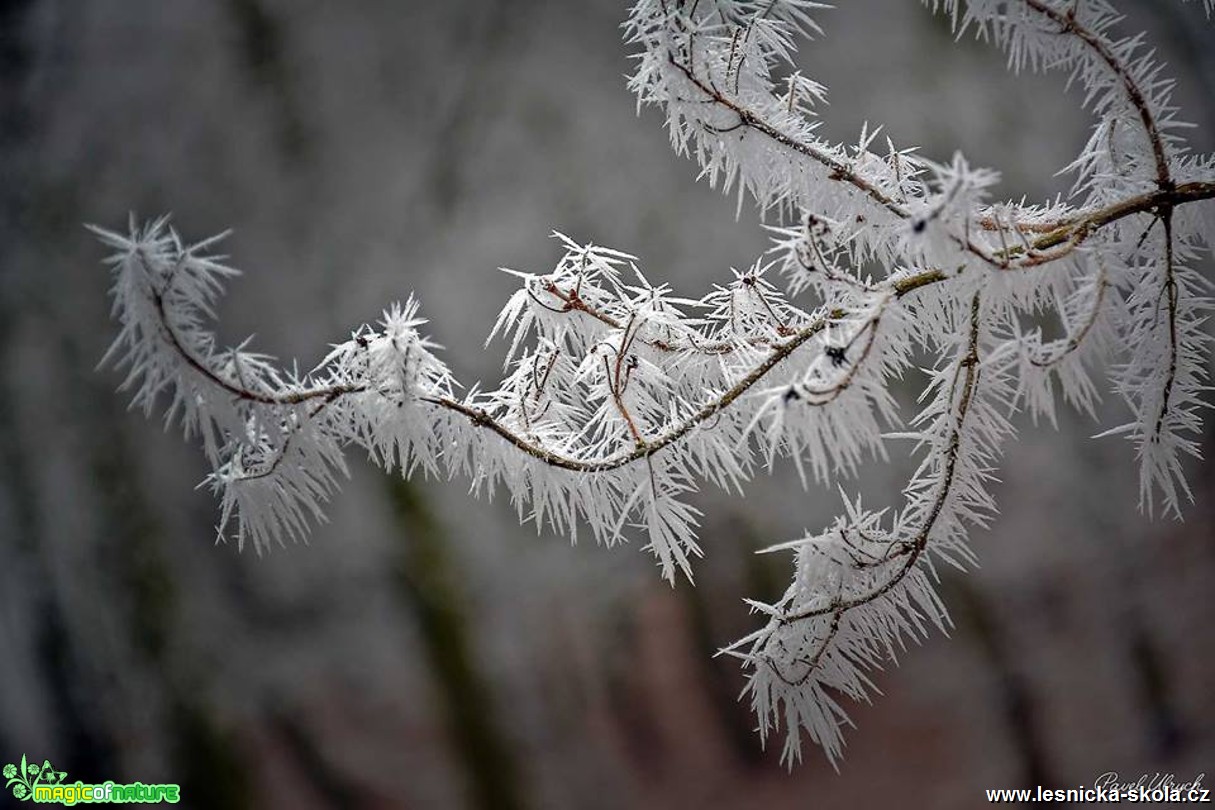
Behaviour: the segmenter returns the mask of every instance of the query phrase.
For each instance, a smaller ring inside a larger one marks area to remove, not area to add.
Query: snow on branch
[[[210,253],[215,239],[189,245],[162,219],[118,233],[93,229],[112,250],[114,316],[121,328],[107,358],[124,369],[136,404],[149,411],[167,402],[167,418],[201,440],[221,506],[220,534],[261,551],[305,535],[346,471],[344,452],[357,446],[387,470],[469,478],[475,493],[506,491],[520,518],[573,537],[584,530],[606,545],[631,536],[644,537],[667,580],[692,576],[699,514],[688,498],[705,483],[739,491],[758,470],[790,458],[806,484],[844,479],[895,441],[913,440],[922,460],[899,502],[873,512],[846,496],[842,515],[822,531],[771,548],[795,552],[793,582],[777,604],[750,604],[767,618],[763,627],[722,651],[742,659],[762,734],[785,731],[784,758],[798,759],[803,731],[836,762],[849,716],[838,698],[865,699],[873,689],[866,673],[948,618],[935,590],[937,565],[970,566],[969,532],[994,520],[997,507],[988,489],[1018,408],[1053,420],[1059,398],[1091,413],[1104,377],[1129,406],[1130,420],[1107,431],[1131,439],[1140,467],[1143,508],[1178,515],[1188,497],[1183,461],[1199,454],[1210,338],[1204,328],[1211,285],[1193,269],[1215,232],[1215,159],[1187,151],[1160,69],[1140,36],[1118,37],[1116,11],[1103,0],[936,0],[960,36],[970,31],[1007,51],[1011,68],[1061,68],[1086,88],[1094,135],[1070,167],[1076,179],[1070,199],[1037,205],[988,201],[998,175],[957,157],[936,165],[865,127],[853,144],[832,144],[816,134],[826,89],[793,68],[796,41],[821,32],[814,16],[824,7],[808,0],[638,0],[624,28],[638,64],[628,83],[640,103],[662,106],[675,152],[695,158],[708,182],[753,198],[769,220],[774,246],[748,269],[692,299],[647,279],[632,255],[555,235],[565,252],[551,273],[512,272],[519,284],[488,336],[506,341],[504,377],[494,390],[462,389],[441,357],[413,297],[353,331],[311,372],[288,371],[246,344],[221,348],[210,328],[217,296],[236,272]],[[916,406],[897,401],[889,383],[912,371],[912,351],[936,357]],[[1025,316],[1055,311],[1064,335],[1047,341]]]

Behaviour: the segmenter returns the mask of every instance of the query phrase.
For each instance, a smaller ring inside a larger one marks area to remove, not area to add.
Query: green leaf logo
[[[47,759],[40,765],[27,761],[27,757],[23,754],[19,764],[5,764],[0,772],[6,781],[5,787],[11,789],[14,797],[20,800],[27,800],[32,798],[35,786],[62,784],[67,775],[65,771],[56,771]]]

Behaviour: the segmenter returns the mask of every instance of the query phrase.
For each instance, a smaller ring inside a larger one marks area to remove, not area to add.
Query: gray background
[[[221,335],[230,343],[256,331],[256,348],[310,367],[335,340],[414,290],[461,381],[496,380],[504,348],[481,344],[512,283],[497,266],[543,272],[560,255],[549,229],[639,254],[649,277],[696,296],[767,246],[753,210],[696,183],[694,165],[671,154],[657,111],[636,112],[622,79],[630,64],[619,36],[623,2],[322,2],[318,0],[0,0],[0,751],[0,761],[45,757],[81,781],[181,782],[189,807],[976,807],[983,787],[1090,784],[1100,773],[1174,773],[1181,782],[1215,766],[1215,656],[1212,651],[1215,498],[1209,465],[1192,470],[1197,500],[1181,525],[1139,517],[1131,448],[1118,440],[1088,441],[1097,426],[1069,414],[1059,431],[1028,426],[1006,455],[997,526],[973,537],[983,568],[943,584],[958,629],[912,649],[876,681],[886,694],[852,712],[857,724],[838,777],[815,750],[789,775],[758,745],[736,666],[709,653],[751,629],[741,597],[773,598],[789,578],[789,559],[749,553],[829,521],[839,497],[826,488],[803,492],[788,468],[755,483],[745,499],[708,491],[697,587],[662,584],[650,557],[633,546],[606,550],[519,528],[509,505],[472,500],[462,482],[398,482],[353,457],[352,478],[309,543],[258,557],[214,544],[215,502],[195,485],[206,472],[197,449],[125,407],[116,372],[94,368],[111,337],[100,248],[80,225],[124,226],[127,213],[168,213],[189,239],[236,227],[225,248],[245,271],[223,303]],[[1054,173],[1080,149],[1089,123],[1061,76],[1009,78],[999,53],[969,40],[954,44],[945,24],[914,2],[856,0],[822,16],[828,37],[804,47],[803,67],[832,90],[825,132],[851,139],[867,119],[938,160],[955,150],[1005,173],[1000,194],[1041,198],[1068,189]],[[1196,3],[1128,2],[1130,28],[1149,28],[1173,75],[1198,148],[1212,150],[1215,31]],[[861,481],[869,502],[896,499],[909,461],[897,458]]]

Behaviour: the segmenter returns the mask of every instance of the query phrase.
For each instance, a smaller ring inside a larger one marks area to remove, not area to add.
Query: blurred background
[[[829,521],[840,501],[830,488],[802,491],[787,468],[755,482],[745,498],[708,491],[697,584],[666,585],[640,544],[607,550],[519,527],[508,505],[473,500],[462,482],[398,481],[352,456],[352,477],[309,543],[260,557],[215,544],[216,502],[196,485],[206,473],[199,450],[127,406],[116,371],[95,368],[111,337],[102,249],[81,227],[170,212],[188,239],[235,227],[225,247],[246,275],[233,284],[220,312],[225,342],[257,332],[256,348],[309,368],[352,329],[415,290],[461,381],[497,380],[504,347],[482,343],[512,284],[497,266],[545,272],[560,255],[550,229],[638,254],[649,276],[696,296],[767,246],[753,210],[696,183],[695,166],[671,154],[658,112],[637,112],[622,78],[631,66],[619,37],[624,0],[360,0],[0,0],[0,762],[47,758],[74,779],[182,783],[183,806],[205,808],[977,807],[984,787],[1091,785],[1100,774],[1174,774],[1179,783],[1215,768],[1215,481],[1209,465],[1193,467],[1194,504],[1181,524],[1140,517],[1131,448],[1069,413],[1058,431],[1029,425],[1006,454],[997,525],[972,539],[983,568],[942,585],[957,628],[914,647],[875,680],[885,694],[851,711],[856,724],[838,776],[814,748],[790,774],[758,742],[736,664],[710,654],[754,627],[741,598],[773,599],[788,583],[790,558],[751,552]],[[1045,198],[1069,187],[1055,172],[1081,148],[1090,123],[1061,76],[1009,78],[1000,54],[972,41],[953,43],[946,24],[912,1],[854,0],[822,16],[828,37],[804,48],[803,68],[832,89],[826,132],[851,139],[867,119],[936,160],[959,148],[975,163],[1004,171],[1003,196]],[[1177,98],[1203,152],[1215,145],[1215,31],[1197,3],[1128,1],[1128,29],[1148,29],[1179,84]],[[896,503],[908,458],[866,472],[867,501]]]

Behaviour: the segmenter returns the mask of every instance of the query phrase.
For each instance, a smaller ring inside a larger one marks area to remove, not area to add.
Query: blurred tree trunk
[[[512,810],[526,806],[516,759],[510,742],[498,725],[492,694],[477,666],[473,640],[466,611],[470,601],[460,582],[461,564],[453,559],[450,541],[413,484],[394,474],[387,479],[389,494],[400,530],[395,572],[400,592],[418,627],[457,756],[469,780],[470,804],[478,808]]]

